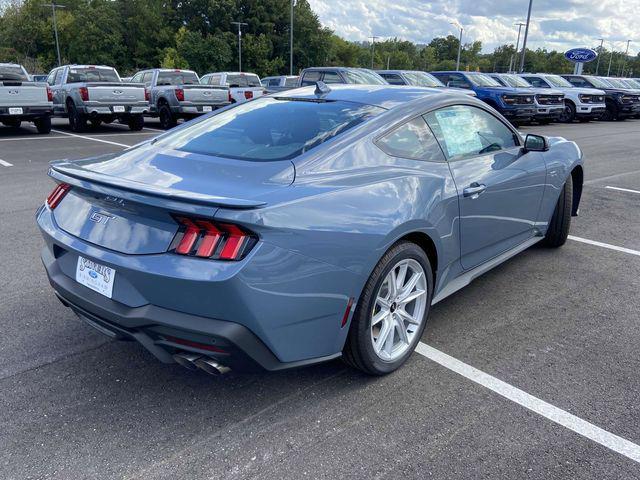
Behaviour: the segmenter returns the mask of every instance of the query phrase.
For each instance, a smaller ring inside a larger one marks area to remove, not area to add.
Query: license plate
[[[123,106],[114,106],[113,109],[114,112],[117,113],[121,113],[125,112],[125,107]]]
[[[203,112],[210,112],[212,111],[212,107],[210,106],[203,106],[202,109]]]
[[[12,115],[19,115],[23,114],[23,108],[19,108],[9,108],[9,114]]]
[[[98,263],[83,257],[79,255],[76,270],[76,281],[81,284],[109,298],[112,298],[113,285],[116,272],[114,269]]]

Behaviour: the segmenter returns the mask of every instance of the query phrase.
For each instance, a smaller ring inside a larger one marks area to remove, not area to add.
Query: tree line
[[[238,34],[233,21],[247,22],[242,35],[242,70],[255,72],[261,76],[289,73],[289,56],[290,0],[58,0],[59,8],[56,15],[62,63],[113,65],[124,76],[143,68],[162,66],[168,68],[190,68],[200,73],[238,69]],[[346,41],[322,25],[306,0],[296,0],[294,8],[294,74],[306,67],[338,65],[396,69],[435,70],[455,69],[459,42],[454,35],[434,38],[429,44],[421,45],[398,39],[389,39],[375,43]],[[5,0],[0,10],[0,61],[12,61],[24,64],[31,73],[45,73],[57,64],[52,11],[40,0]],[[475,41],[463,44],[461,51],[461,70],[504,72],[519,65],[519,56],[513,44],[500,45],[491,53],[482,53],[482,42]],[[563,57],[563,52],[540,49],[526,51],[525,71],[537,72],[571,73],[573,65]],[[625,75],[634,72],[640,77],[640,56],[625,58],[624,53],[603,50],[598,71],[605,75],[611,63],[611,75],[620,75],[624,64]],[[585,73],[594,73],[596,62],[585,65]]]

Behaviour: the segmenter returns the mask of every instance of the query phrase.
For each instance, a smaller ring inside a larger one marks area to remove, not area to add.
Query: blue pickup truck
[[[535,97],[533,93],[524,89],[507,87],[502,86],[495,80],[488,75],[476,72],[442,71],[430,72],[449,87],[471,89],[476,93],[477,97],[493,107],[513,123],[525,123],[531,121],[536,115],[535,103]]]

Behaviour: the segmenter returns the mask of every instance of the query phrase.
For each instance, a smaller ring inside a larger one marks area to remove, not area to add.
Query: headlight
[[[590,95],[579,94],[579,98],[582,103],[590,103],[592,99],[592,96]]]
[[[501,96],[505,104],[510,104],[508,105],[516,104],[517,102],[518,97],[515,95],[505,95],[507,94]]]

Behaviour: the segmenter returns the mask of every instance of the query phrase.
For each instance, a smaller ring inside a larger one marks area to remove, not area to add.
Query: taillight
[[[209,258],[223,260],[240,260],[250,251],[257,242],[257,236],[242,227],[232,224],[215,222],[208,220],[183,217],[176,217],[176,221],[180,224],[180,228],[173,241],[170,250],[177,254],[193,256],[203,258]]]
[[[145,88],[145,101],[149,102],[150,100],[150,93],[149,89]]]
[[[53,93],[49,86],[47,86],[47,96],[48,102],[52,102],[53,100]]]
[[[245,99],[249,100],[253,98],[253,92],[251,91],[245,91],[244,93]]]
[[[80,87],[79,89],[79,93],[82,100],[83,101],[88,101],[89,99],[89,92],[87,87]]]
[[[233,99],[231,91],[228,91],[228,99],[229,103],[232,103],[233,101]]]
[[[47,196],[46,202],[50,209],[54,210],[71,188],[71,185],[64,183],[59,183],[54,189],[48,197]]]
[[[182,89],[175,89],[175,94],[178,101],[184,101],[184,90]]]

